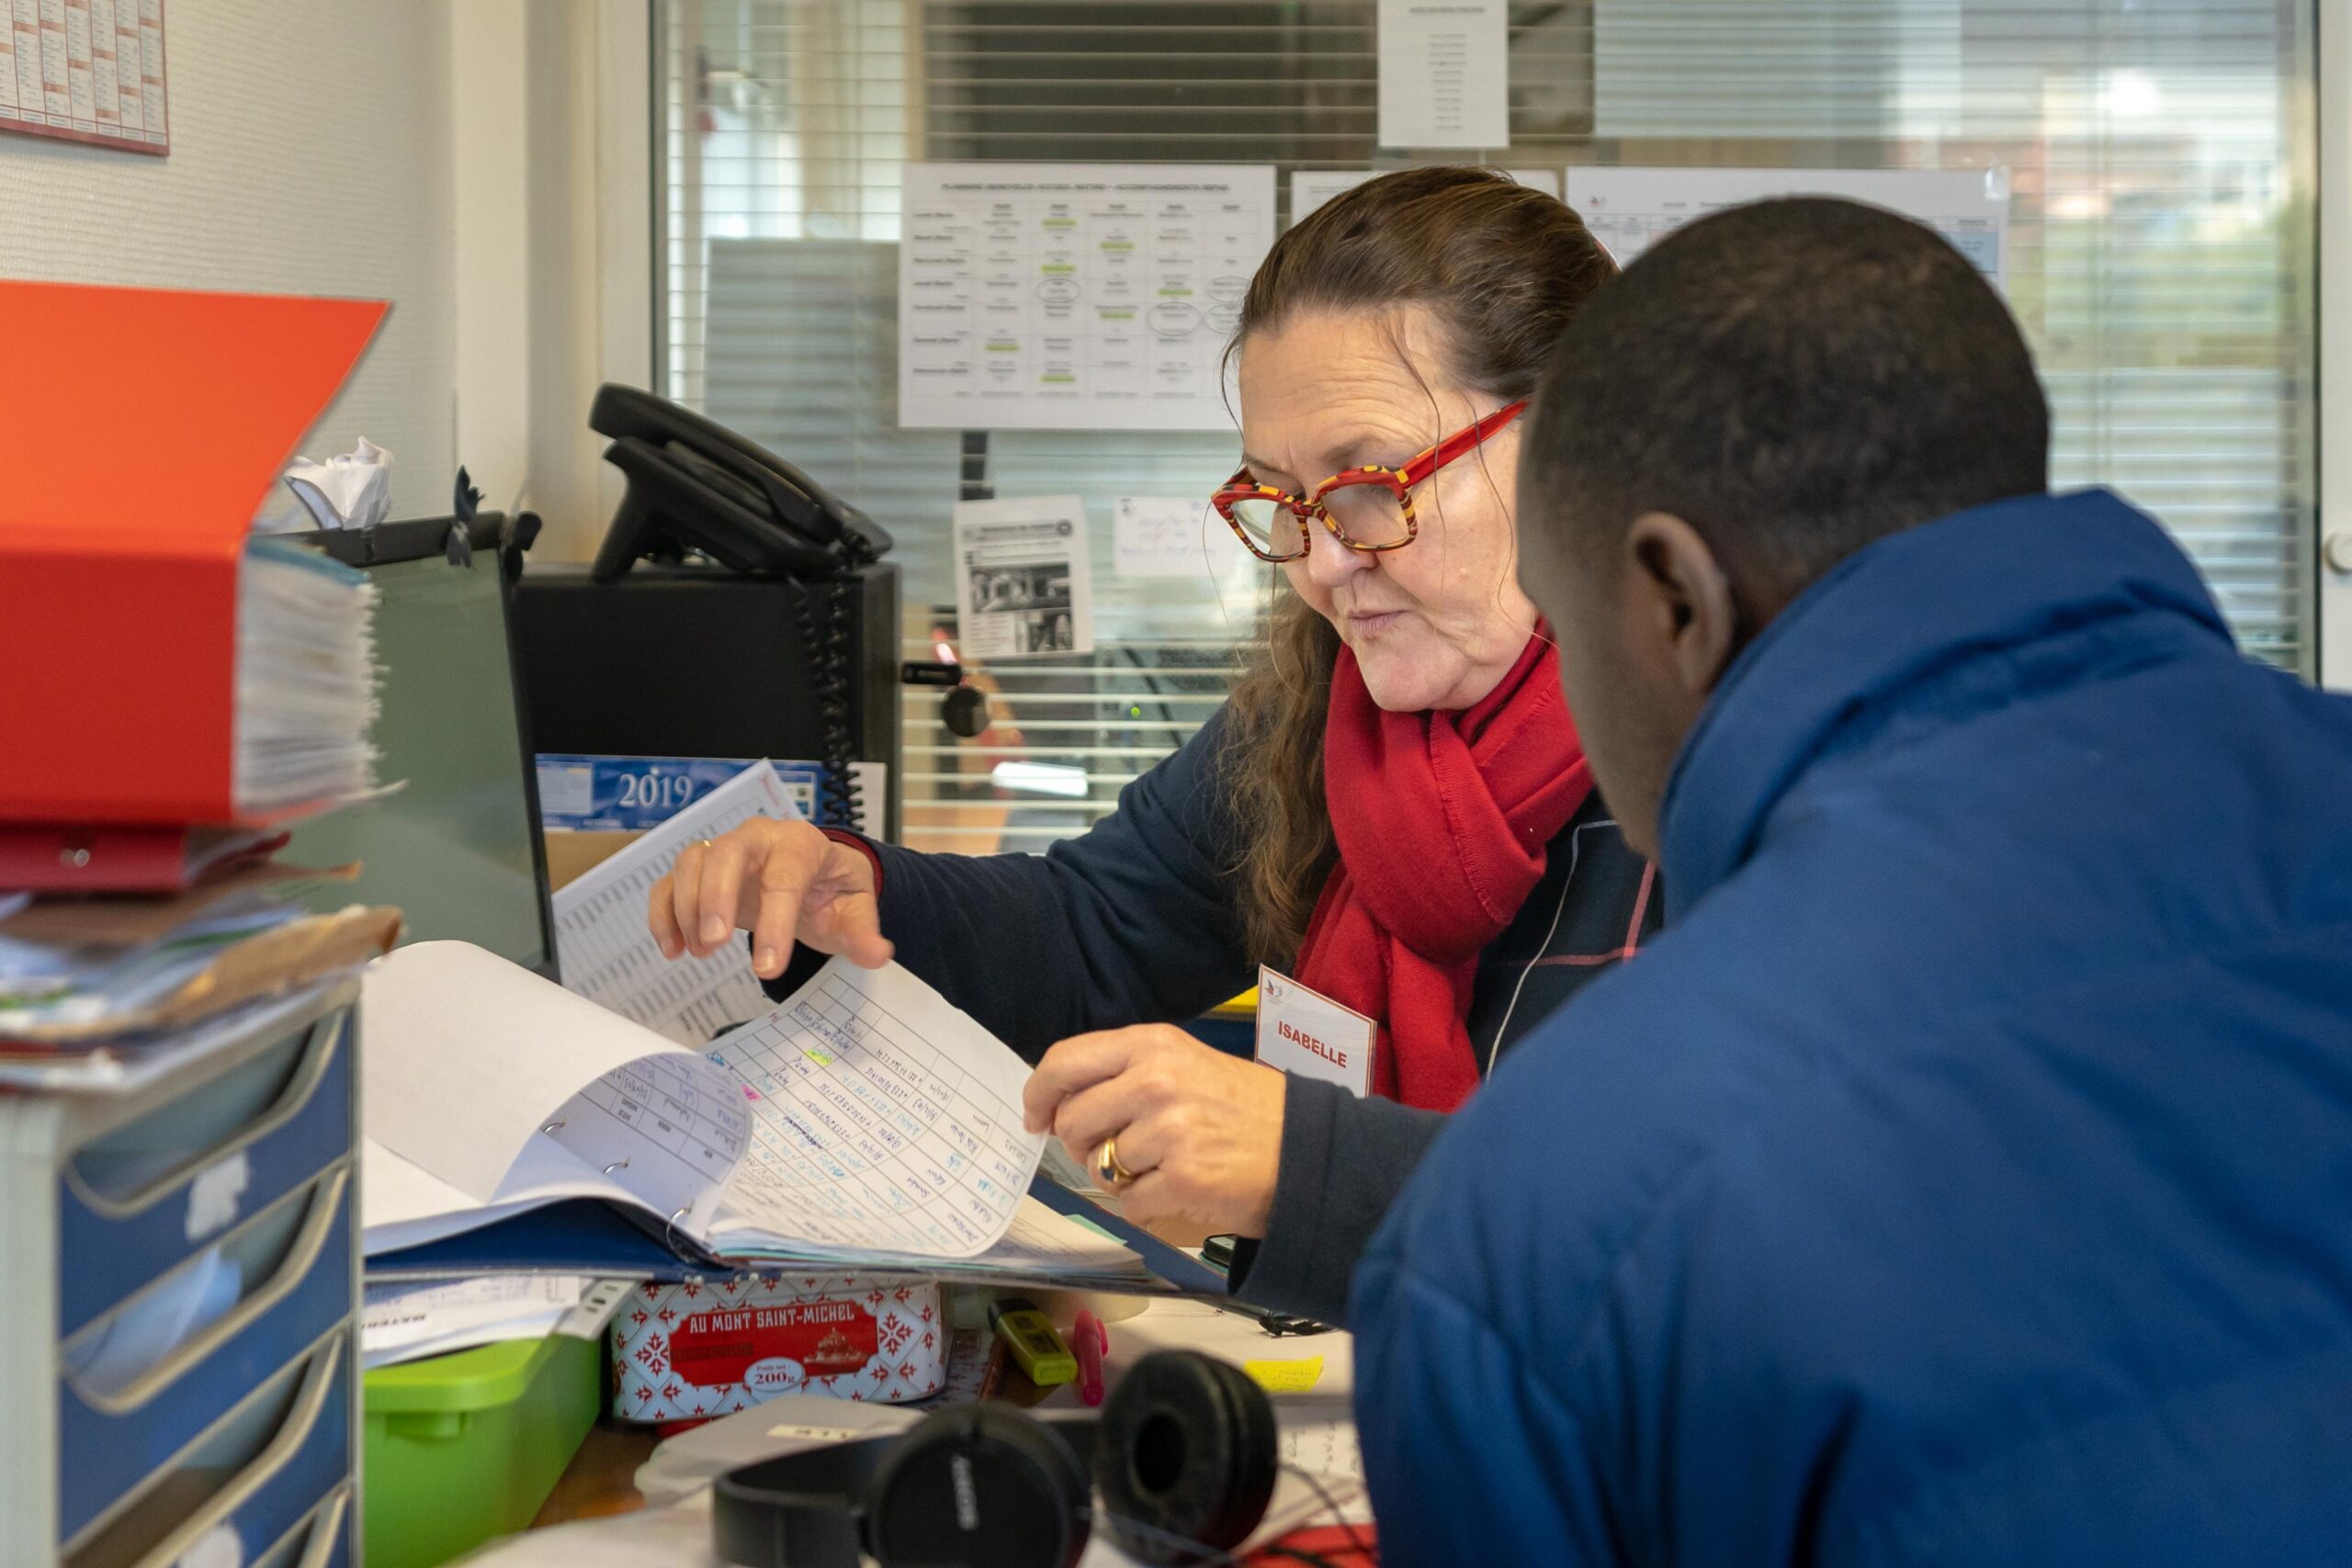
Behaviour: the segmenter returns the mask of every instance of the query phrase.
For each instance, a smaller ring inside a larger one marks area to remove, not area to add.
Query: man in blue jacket
[[[1386,1562],[2352,1562],[2352,705],[2244,660],[2192,566],[2149,517],[2109,493],[2046,494],[2047,410],[2022,340],[1994,292],[1939,239],[1888,213],[1801,199],[1720,213],[1665,240],[1578,316],[1538,398],[1521,474],[1522,579],[1562,637],[1562,677],[1601,788],[1636,849],[1659,856],[1676,921],[1638,960],[1583,991],[1441,1135],[1355,1275],[1359,1414]]]

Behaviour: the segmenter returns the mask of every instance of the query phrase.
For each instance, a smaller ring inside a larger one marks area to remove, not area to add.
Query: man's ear
[[[1652,653],[1689,694],[1701,699],[1710,693],[1737,649],[1737,609],[1729,578],[1697,529],[1676,515],[1652,512],[1636,518],[1625,536],[1626,560]]]

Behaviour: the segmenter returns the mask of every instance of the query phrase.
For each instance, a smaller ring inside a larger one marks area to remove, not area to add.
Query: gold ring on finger
[[[1114,1190],[1122,1189],[1136,1179],[1136,1174],[1129,1169],[1119,1158],[1115,1145],[1115,1134],[1105,1139],[1096,1151],[1093,1161],[1094,1173],[1106,1188]]]

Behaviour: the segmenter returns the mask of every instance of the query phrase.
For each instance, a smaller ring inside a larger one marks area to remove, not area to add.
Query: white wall
[[[540,513],[539,559],[590,556],[621,494],[616,473],[600,461],[604,444],[584,423],[596,385],[611,378],[646,386],[650,378],[650,94],[648,0],[460,0],[452,12],[451,118],[455,127],[456,404],[459,454],[491,507]]]
[[[159,158],[0,135],[0,276],[387,298],[396,306],[352,382],[306,446],[314,457],[348,448],[362,433],[395,454],[394,515],[446,511],[456,458],[453,412],[456,268],[451,257],[450,0],[174,0],[165,12],[171,155]]]
[[[651,349],[650,0],[173,0],[166,12],[172,154],[164,159],[0,135],[0,276],[385,298],[396,307],[350,384],[304,446],[313,457],[347,449],[362,433],[394,453],[393,516],[443,514],[461,460],[495,508],[534,508],[545,518],[541,557],[591,554],[620,491],[584,419],[596,384],[610,378],[650,386]]]
[[[524,42],[528,104],[523,200],[516,215],[528,246],[526,498],[546,524],[536,553],[542,558],[583,558],[592,554],[623,492],[617,471],[600,459],[605,442],[584,423],[596,386],[609,380],[650,388],[652,378],[652,124],[649,0],[528,0]]]

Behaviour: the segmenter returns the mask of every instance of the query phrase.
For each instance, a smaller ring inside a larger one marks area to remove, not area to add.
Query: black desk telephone
[[[891,548],[888,533],[792,465],[700,414],[637,389],[607,383],[597,393],[588,419],[592,429],[613,439],[604,455],[628,477],[628,490],[595,557],[588,577],[596,584],[616,584],[640,558],[722,578],[772,580],[784,585],[796,602],[808,694],[820,711],[828,787],[824,822],[847,827],[861,803],[851,764],[857,755],[852,708],[858,671],[857,619],[861,586],[851,579]]]
[[[695,550],[738,573],[820,579],[875,560],[891,547],[891,536],[858,509],[840,500],[792,465],[706,418],[649,392],[607,383],[597,393],[588,419],[593,430],[614,439],[604,455],[628,476],[628,489],[595,558],[591,575],[600,583],[617,580],[639,558],[677,561]]]

